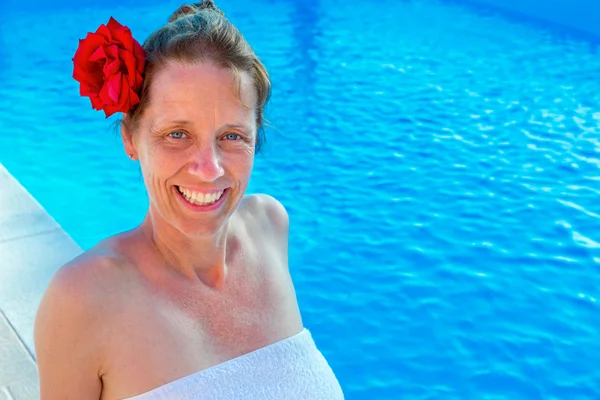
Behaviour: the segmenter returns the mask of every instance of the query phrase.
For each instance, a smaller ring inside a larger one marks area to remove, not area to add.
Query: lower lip
[[[178,187],[173,187],[173,188],[177,195],[187,208],[193,211],[198,212],[208,212],[213,211],[219,208],[223,204],[224,200],[228,193],[230,189],[226,189],[222,195],[219,200],[214,203],[207,205],[201,205],[193,204],[186,200],[185,198],[177,188]]]

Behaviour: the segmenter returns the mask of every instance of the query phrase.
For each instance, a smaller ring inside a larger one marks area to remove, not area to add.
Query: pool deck
[[[76,244],[15,178],[0,163],[0,400],[36,400],[40,398],[38,373],[35,361],[35,351],[33,339],[33,329],[36,312],[43,294],[51,278],[59,267],[82,252],[81,248]]]

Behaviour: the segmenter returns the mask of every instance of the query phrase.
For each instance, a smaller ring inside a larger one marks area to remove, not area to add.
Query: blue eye
[[[238,134],[234,133],[230,133],[225,136],[228,140],[237,140],[235,139],[242,137]]]
[[[182,139],[186,136],[184,132],[180,131],[176,131],[169,133],[169,136],[174,139]]]

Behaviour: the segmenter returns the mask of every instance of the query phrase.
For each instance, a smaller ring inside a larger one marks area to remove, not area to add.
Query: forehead
[[[240,72],[237,77],[230,69],[220,68],[210,61],[196,64],[169,62],[155,74],[151,89],[151,103],[149,107],[150,115],[166,117],[170,116],[177,117],[191,117],[190,113],[197,118],[224,119],[240,119],[255,118],[256,94],[249,74],[245,72]]]

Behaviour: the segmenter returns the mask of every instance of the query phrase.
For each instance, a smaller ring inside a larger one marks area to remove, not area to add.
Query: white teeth
[[[213,203],[220,199],[223,195],[224,191],[215,192],[207,194],[199,192],[194,192],[184,188],[178,186],[178,189],[182,194],[187,201],[193,204],[202,205],[208,205]]]

